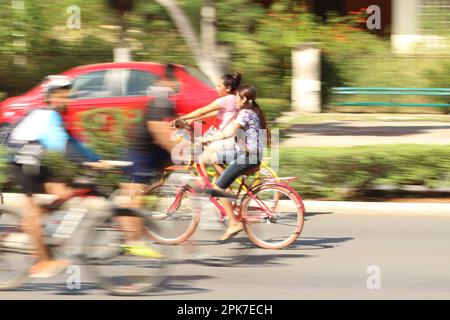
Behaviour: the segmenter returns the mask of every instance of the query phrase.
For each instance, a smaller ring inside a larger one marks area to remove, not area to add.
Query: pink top
[[[231,94],[217,99],[215,101],[220,107],[219,113],[217,114],[217,118],[219,118],[221,122],[220,123],[219,130],[223,130],[225,127],[229,125],[236,112],[237,112],[236,97],[236,96]]]

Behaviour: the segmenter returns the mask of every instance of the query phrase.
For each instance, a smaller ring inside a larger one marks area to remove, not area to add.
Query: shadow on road
[[[231,267],[247,267],[277,265],[286,265],[285,261],[289,259],[296,259],[312,257],[313,256],[301,253],[300,252],[304,250],[311,250],[332,249],[347,241],[355,239],[351,237],[325,238],[302,237],[287,248],[279,250],[268,250],[257,247],[252,243],[250,250],[242,248],[242,254],[240,260],[232,265]],[[194,260],[187,258],[186,259],[182,258],[172,262],[172,264],[179,264],[177,265],[189,264],[206,265],[200,260]]]
[[[64,281],[60,282],[48,283],[26,283],[11,291],[18,292],[42,293],[61,296],[83,296],[95,294],[96,295],[108,295],[114,297],[95,283],[91,282],[82,282],[80,289],[76,289],[70,290]],[[206,292],[210,290],[193,286],[191,282],[200,282],[214,277],[202,275],[181,275],[173,276],[169,275],[158,287],[153,290],[137,296],[135,297],[156,296],[187,295]]]
[[[19,292],[43,292],[43,291],[47,294],[64,295],[71,296],[69,295],[77,296],[90,294],[94,290],[99,290],[99,286],[95,283],[90,282],[82,283],[80,289],[76,289],[70,290],[64,280],[60,282],[46,283],[27,283],[23,284],[19,287],[10,291]]]
[[[149,296],[155,295],[156,296],[184,295],[192,294],[197,293],[202,293],[210,291],[210,290],[203,288],[198,288],[193,286],[190,282],[197,281],[202,281],[214,278],[214,277],[202,275],[192,275],[190,276],[178,275],[176,276],[168,276],[160,285],[156,290],[147,294]]]
[[[302,237],[299,237],[297,241],[286,249],[284,249],[288,251],[295,250],[309,250],[328,249],[333,248],[340,245],[340,244],[354,239],[353,237],[328,238]]]

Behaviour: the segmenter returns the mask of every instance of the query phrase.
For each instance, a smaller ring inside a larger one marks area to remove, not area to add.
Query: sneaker
[[[71,265],[71,261],[67,260],[51,260],[49,261],[41,261],[32,266],[29,270],[30,276],[32,278],[49,278],[54,276],[62,272],[66,269]]]
[[[143,244],[124,244],[123,246],[122,244],[122,249],[127,253],[138,256],[140,256],[148,258],[154,258],[161,259],[165,257],[161,254],[161,253],[147,245]]]

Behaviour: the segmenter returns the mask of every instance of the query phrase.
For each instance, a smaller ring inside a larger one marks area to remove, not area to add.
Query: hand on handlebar
[[[101,161],[98,161],[94,162],[83,162],[83,165],[87,167],[89,167],[93,169],[104,170],[109,170],[113,168],[111,165],[105,162]]]
[[[170,127],[176,127],[176,125],[175,125],[178,120],[179,119],[175,119],[169,122],[169,124]]]
[[[191,126],[190,125],[188,122],[188,121],[181,119],[175,119],[169,124],[172,124],[170,125],[179,129],[190,129]]]

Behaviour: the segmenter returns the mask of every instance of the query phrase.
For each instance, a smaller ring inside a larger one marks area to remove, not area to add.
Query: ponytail
[[[259,105],[256,100],[256,91],[253,86],[248,85],[244,85],[237,88],[237,92],[241,97],[245,97],[248,100],[244,104],[243,109],[249,109],[254,111],[257,115],[259,119],[261,124],[261,128],[266,130],[267,136],[266,135],[267,146],[270,147],[271,139],[270,129],[267,120],[263,111]]]
[[[266,135],[267,147],[271,147],[271,138],[270,129],[267,120],[263,111],[259,105],[256,101],[257,100],[251,100],[250,102],[251,108],[257,115],[261,123],[261,125],[262,129],[266,130]]]
[[[221,77],[221,79],[226,87],[230,88],[230,94],[235,94],[236,91],[239,87],[241,83],[242,77],[243,76],[239,73],[236,73],[232,74],[226,74]]]

